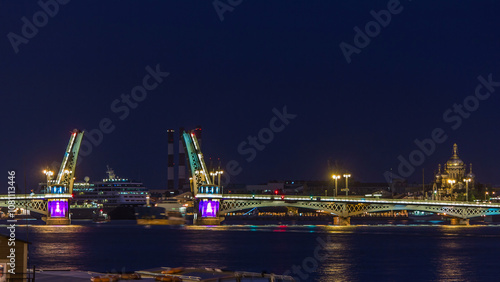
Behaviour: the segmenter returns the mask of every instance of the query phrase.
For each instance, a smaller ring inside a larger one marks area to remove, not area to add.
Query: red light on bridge
[[[277,195],[279,192],[280,191],[276,190],[273,192]]]
[[[281,199],[284,200],[285,196],[283,195],[282,194]]]

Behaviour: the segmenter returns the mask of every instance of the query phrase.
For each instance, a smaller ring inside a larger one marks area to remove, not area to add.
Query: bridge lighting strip
[[[70,194],[55,194],[33,195],[29,195],[23,196],[25,195],[18,194],[14,198],[6,196],[0,196],[0,200],[6,200],[11,199],[20,200],[24,200],[43,199],[52,199],[56,198],[57,199],[61,199],[72,198],[72,195]]]
[[[327,198],[319,196],[314,196],[311,200],[311,196],[297,197],[288,197],[286,196],[282,199],[279,195],[274,197],[264,196],[234,195],[236,194],[231,195],[209,194],[202,195],[198,194],[197,197],[202,198],[211,198],[234,199],[263,200],[284,201],[317,201],[320,197],[319,201],[330,202],[338,202],[361,203],[391,204],[418,205],[426,205],[449,206],[459,206],[475,208],[500,208],[500,204],[474,204],[452,201],[448,202],[438,201],[440,202],[428,201],[423,201],[415,200],[411,201],[397,200],[385,200],[357,199],[336,198],[330,197]]]
[[[72,195],[70,194],[47,194],[46,193],[45,198],[49,198],[54,199],[52,198],[61,199],[72,198]]]
[[[222,198],[222,195],[218,194],[200,194],[200,193],[195,196],[197,198]]]

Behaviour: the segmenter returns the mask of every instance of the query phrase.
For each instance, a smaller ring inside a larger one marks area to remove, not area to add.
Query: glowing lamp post
[[[335,186],[334,195],[336,198],[337,194],[337,190],[338,192],[337,187],[337,182],[339,178],[340,180],[341,176],[339,175],[332,175],[332,177],[335,181]]]
[[[53,171],[45,170],[43,172],[47,177],[47,181],[51,180],[54,173]]]
[[[49,187],[50,183],[51,180],[53,175],[54,175],[54,172],[49,170],[45,170],[42,172],[46,175],[47,181],[47,185],[46,190],[49,191]]]
[[[350,176],[351,178],[351,175],[349,174],[344,174],[343,177],[346,178],[346,186],[345,190],[346,192],[346,196],[348,196],[349,189],[348,186],[348,180]]]
[[[216,173],[212,172],[210,172],[210,176],[212,177],[212,183],[216,184],[215,183],[215,177]]]
[[[453,191],[453,185],[454,185],[456,181],[454,180],[448,180],[448,182],[450,185],[450,195]]]
[[[223,171],[221,170],[217,171],[216,173],[218,176],[218,180],[217,184],[220,188],[221,190],[222,195],[223,193],[223,189],[222,191],[223,187],[221,185],[221,176],[223,173]]]
[[[462,180],[466,183],[466,202],[468,202],[468,183],[472,180],[469,178],[467,179]]]

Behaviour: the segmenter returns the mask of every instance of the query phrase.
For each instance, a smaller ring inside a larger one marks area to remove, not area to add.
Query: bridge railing
[[[315,201],[328,202],[351,203],[355,204],[359,203],[374,204],[380,204],[423,205],[452,206],[463,207],[486,208],[500,208],[500,203],[479,203],[460,201],[447,201],[404,199],[369,198],[363,197],[352,197],[340,196],[336,197],[324,196],[313,196],[291,195],[270,195],[248,194],[206,194],[198,193],[195,197],[201,199],[205,198],[227,200],[253,200],[276,201]]]

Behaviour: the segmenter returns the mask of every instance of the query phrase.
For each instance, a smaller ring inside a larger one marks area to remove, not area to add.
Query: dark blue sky
[[[41,172],[46,165],[61,160],[72,128],[95,130],[103,118],[109,118],[115,127],[77,168],[78,180],[87,175],[95,180],[104,177],[107,163],[122,177],[141,178],[149,188],[164,188],[166,184],[166,129],[202,125],[204,157],[220,157],[224,164],[231,160],[237,161],[243,169],[239,175],[230,177],[233,183],[258,183],[276,179],[327,179],[327,160],[338,161],[346,166],[357,180],[367,182],[384,182],[383,173],[392,167],[397,171],[399,154],[406,158],[417,148],[413,141],[429,138],[434,128],[442,128],[448,137],[407,179],[421,182],[421,168],[426,169],[426,181],[431,181],[431,172],[450,157],[453,143],[458,143],[460,155],[466,163],[473,162],[478,181],[499,184],[499,158],[500,87],[487,98],[481,101],[459,127],[455,121],[444,121],[443,114],[474,94],[480,75],[500,82],[500,4],[496,1],[401,1],[399,13],[392,15],[390,23],[347,63],[339,45],[343,42],[354,46],[355,26],[365,31],[365,25],[374,19],[370,12],[385,9],[390,1],[244,1],[220,19],[211,1],[73,1],[60,7],[27,43],[20,43],[16,54],[9,38],[9,32],[22,36],[23,16],[33,23],[33,15],[43,9],[34,1],[0,1],[0,47],[2,108],[1,115],[1,171],[16,169],[20,176],[25,175],[30,187],[43,179]],[[169,76],[122,120],[111,108],[112,102],[142,83],[146,67],[159,65]],[[238,151],[239,144],[269,125],[274,108],[281,110],[286,106],[289,113],[297,115],[250,163]],[[450,120],[459,114],[451,112]]]

